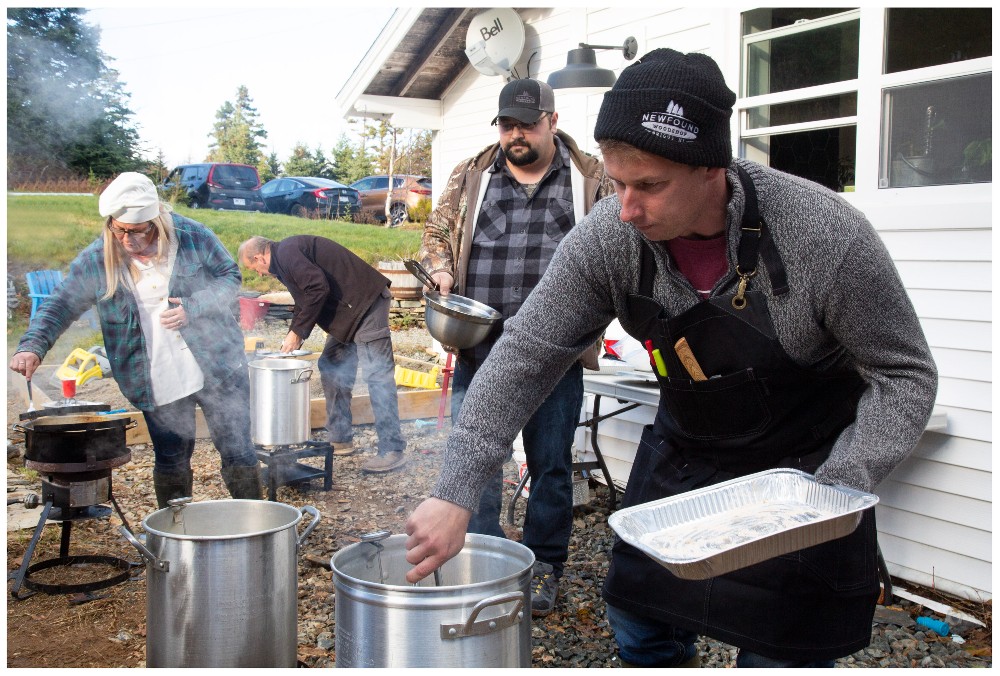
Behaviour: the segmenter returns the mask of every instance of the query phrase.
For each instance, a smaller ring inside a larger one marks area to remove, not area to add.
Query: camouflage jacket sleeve
[[[471,158],[459,164],[452,173],[435,209],[428,217],[424,229],[418,259],[430,274],[444,270],[456,277],[457,257],[461,247],[463,225],[468,209],[466,190],[467,172],[472,162]]]

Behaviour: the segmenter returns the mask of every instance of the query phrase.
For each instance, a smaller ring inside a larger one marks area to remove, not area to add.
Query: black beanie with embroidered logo
[[[610,91],[605,93],[595,128],[595,140],[614,139],[681,164],[711,167],[728,167],[732,159],[730,119],[736,96],[726,85],[722,72],[712,57],[699,53],[683,54],[672,49],[662,48],[651,51],[634,64],[625,68]]]

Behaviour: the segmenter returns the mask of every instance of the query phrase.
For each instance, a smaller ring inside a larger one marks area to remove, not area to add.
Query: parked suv
[[[161,186],[162,190],[168,194],[179,186],[186,194],[187,204],[192,208],[224,209],[254,211],[265,211],[265,206],[259,190],[261,186],[259,176],[255,167],[243,164],[225,163],[201,163],[195,164],[181,165],[172,170]]]
[[[431,179],[423,176],[409,175],[394,175],[392,197],[390,207],[391,225],[396,226],[408,219],[409,213],[422,199],[430,199],[432,192]],[[362,211],[369,214],[379,222],[386,221],[385,209],[386,197],[389,190],[389,175],[374,175],[358,180],[349,186],[360,193]]]

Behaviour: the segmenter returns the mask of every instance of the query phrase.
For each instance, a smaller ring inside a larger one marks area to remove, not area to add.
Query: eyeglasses
[[[513,132],[515,128],[520,128],[522,132],[527,133],[534,131],[543,120],[548,117],[548,113],[542,115],[539,119],[531,123],[527,123],[514,120],[506,119],[498,121],[498,126],[501,132],[505,134]]]
[[[149,234],[154,227],[154,223],[150,221],[146,223],[145,227],[138,229],[124,229],[109,223],[107,227],[114,235],[125,237],[129,235],[136,236],[145,236]]]

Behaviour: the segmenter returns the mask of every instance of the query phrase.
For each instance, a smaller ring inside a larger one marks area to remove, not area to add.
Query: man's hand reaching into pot
[[[417,507],[406,522],[405,528],[408,538],[405,545],[407,550],[406,561],[415,566],[406,575],[406,580],[411,583],[415,583],[432,573],[462,549],[471,515],[470,511],[453,503],[436,498],[428,498]]]

